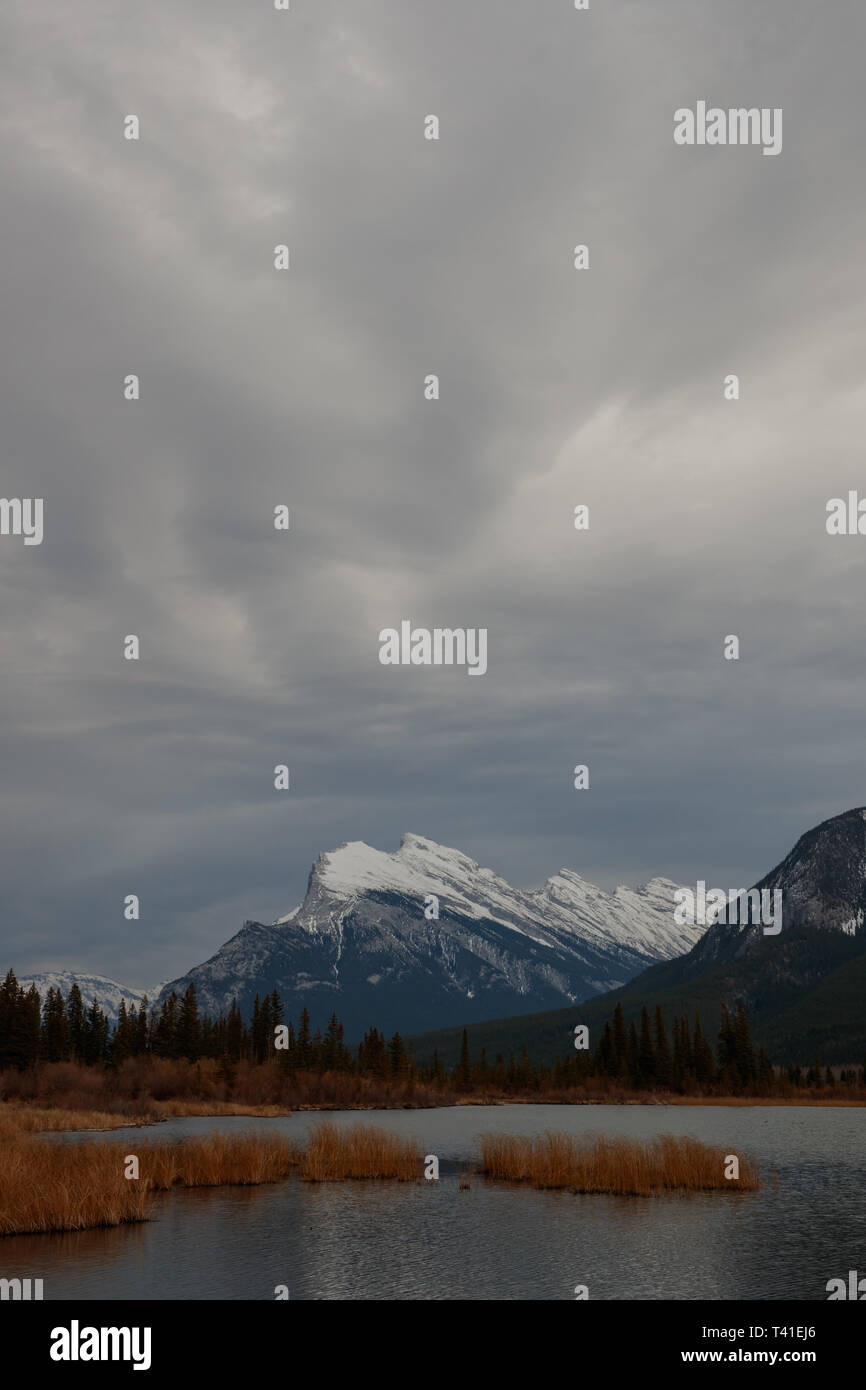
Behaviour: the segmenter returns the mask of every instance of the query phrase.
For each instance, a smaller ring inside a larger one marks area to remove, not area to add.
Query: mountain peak
[[[277,989],[289,1011],[305,1005],[327,1017],[335,1008],[350,1037],[374,1024],[390,1033],[500,1016],[518,1007],[530,1011],[577,1000],[623,983],[650,961],[666,960],[689,949],[704,928],[675,922],[673,886],[606,892],[565,868],[536,892],[521,891],[459,850],[407,831],[395,851],[381,851],[363,841],[349,841],[321,854],[312,867],[305,902],[272,925],[249,925],[175,986],[180,989],[193,978],[203,1007],[213,1014],[226,1010],[234,996],[247,1013],[256,995]]]

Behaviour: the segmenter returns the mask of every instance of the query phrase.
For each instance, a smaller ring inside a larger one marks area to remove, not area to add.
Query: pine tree
[[[241,1014],[239,1010],[236,997],[234,997],[230,1007],[226,1030],[226,1052],[230,1060],[236,1062],[240,1060],[243,1046],[243,1023]]]
[[[628,1073],[628,1032],[621,1002],[618,1002],[614,1011],[613,1026],[613,1066],[614,1074],[619,1078],[624,1079]]]
[[[201,1027],[199,1019],[195,985],[191,980],[184,993],[180,1006],[177,1035],[177,1049],[180,1056],[193,1060],[201,1055]]]
[[[463,1028],[462,1034],[460,1058],[456,1074],[457,1083],[461,1090],[468,1090],[471,1082],[471,1069],[468,1036],[467,1028]]]
[[[134,1048],[136,1056],[146,1056],[151,1049],[151,1040],[149,1016],[149,1001],[146,994],[140,1002],[135,1029],[135,1037]]]
[[[250,1032],[252,1056],[252,1060],[256,1061],[261,1060],[259,1056],[262,1046],[262,1030],[260,998],[257,992],[254,1000]]]
[[[405,1073],[407,1066],[405,1048],[399,1031],[394,1033],[389,1044],[389,1055],[391,1074],[395,1080],[401,1078]]]
[[[305,1005],[301,1013],[297,1035],[298,1062],[301,1070],[309,1070],[312,1063],[312,1042],[310,1028],[310,1016],[308,1010]],[[371,1032],[376,1033],[375,1028]]]
[[[747,1087],[754,1083],[757,1075],[757,1067],[753,1043],[743,1002],[739,1001],[732,1026],[734,1053],[734,1063],[741,1085]]]
[[[33,1065],[38,1061],[40,1048],[40,1030],[41,1016],[40,997],[34,984],[25,992],[19,985],[17,998],[13,1013],[13,1049],[16,1055],[15,1065],[23,1069]]]
[[[775,1078],[773,1068],[762,1044],[759,1051],[757,1078],[761,1088],[765,1090],[771,1088]]]
[[[739,1078],[737,1063],[736,1044],[732,1022],[725,1002],[721,1003],[719,1039],[718,1044],[718,1069],[722,1083],[732,1091],[736,1091]]]
[[[99,1005],[98,1000],[94,998],[85,1013],[83,1051],[83,1059],[87,1065],[92,1065],[106,1060],[108,1054],[109,1024],[107,1019]]]
[[[671,1070],[672,1086],[674,1090],[681,1091],[683,1087],[685,1071],[683,1059],[683,1048],[681,1032],[681,1022],[679,1017],[674,1016],[672,1029],[673,1037],[673,1048]]]
[[[684,1014],[680,1020],[680,1036],[682,1055],[682,1065],[684,1082],[690,1084],[694,1081],[695,1073],[695,1060],[694,1047],[689,1022],[688,1015]]]
[[[714,1083],[716,1067],[711,1046],[702,1029],[699,1014],[696,1010],[694,1033],[694,1068],[697,1081],[699,1085],[708,1085]]]
[[[85,1011],[79,986],[75,981],[70,989],[67,1001],[67,1016],[70,1053],[75,1060],[83,1060],[85,1053]]]
[[[670,1087],[672,1078],[672,1068],[670,1051],[661,1006],[657,1004],[655,1015],[655,1054],[654,1059],[656,1083],[665,1090]]]
[[[58,1062],[67,1059],[69,1049],[68,1026],[65,1003],[60,989],[49,988],[43,1010],[42,1037],[42,1055],[48,1062]]]
[[[615,1060],[613,1034],[610,1023],[606,1020],[603,1032],[598,1044],[594,1058],[594,1071],[603,1076],[611,1076],[615,1074]]]
[[[113,1041],[113,1051],[115,1063],[119,1065],[134,1053],[135,1039],[135,1011],[133,1006],[130,1016],[127,1011],[125,1001],[121,997]]]
[[[639,1044],[635,1020],[631,1019],[629,1027],[628,1056],[628,1075],[630,1083],[633,1087],[640,1087],[640,1069]]]
[[[645,1004],[642,1009],[639,1048],[640,1083],[646,1087],[652,1087],[655,1082],[655,1054],[652,1041],[649,1016]]]
[[[162,1002],[154,1031],[153,1044],[153,1052],[159,1056],[171,1058],[178,1056],[179,999],[174,989],[170,996]]]

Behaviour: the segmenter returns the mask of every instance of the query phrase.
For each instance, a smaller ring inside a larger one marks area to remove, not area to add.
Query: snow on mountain
[[[312,867],[305,901],[271,926],[250,921],[209,960],[164,988],[181,992],[192,979],[202,1008],[214,1014],[226,1011],[235,996],[244,1014],[250,1014],[254,998],[277,989],[292,1015],[306,1003],[317,1022],[324,1022],[334,1009],[352,1038],[371,1025],[403,1032],[554,1007],[618,986],[649,964],[687,952],[705,929],[700,925],[676,925],[674,918],[676,884],[658,877],[643,887],[607,893],[565,869],[535,892],[523,892],[456,849],[407,833],[393,854],[357,841],[322,854]],[[425,916],[425,902],[438,899],[438,918]]]
[[[106,977],[68,971],[47,971],[20,977],[19,984],[26,990],[34,983],[44,1005],[49,988],[60,989],[66,1000],[73,984],[77,983],[81,992],[84,1005],[89,1006],[96,998],[103,1011],[112,1021],[116,1020],[121,999],[138,1007],[145,996],[145,992],[121,984]],[[155,990],[148,992],[148,999],[153,1000],[160,990],[158,985]]]
[[[781,935],[803,927],[858,938],[866,918],[866,809],[858,807],[826,820],[802,835],[790,853],[753,887],[768,896],[769,903],[776,892],[782,894]],[[713,924],[690,954],[688,965],[693,974],[699,965],[705,967],[718,960],[741,958],[756,953],[767,939],[758,912],[743,910],[745,922]]]
[[[548,943],[552,927],[575,931],[582,939],[610,949],[639,947],[649,960],[666,959],[689,950],[704,929],[674,923],[674,895],[679,885],[661,877],[636,890],[620,887],[610,895],[565,868],[535,893],[521,892],[459,851],[413,834],[404,834],[398,851],[391,854],[374,849],[362,842],[351,842],[321,856],[313,870],[313,879],[330,896],[347,898],[365,891],[390,891],[421,899],[432,893],[442,902],[469,917],[497,922],[536,941]],[[280,922],[298,920],[299,908]]]

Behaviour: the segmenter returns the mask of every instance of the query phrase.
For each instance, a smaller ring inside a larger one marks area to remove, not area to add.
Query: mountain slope
[[[84,1005],[88,1006],[96,999],[103,1011],[112,1021],[116,1020],[121,999],[138,1007],[144,997],[145,992],[122,985],[106,977],[70,971],[47,971],[19,978],[19,984],[26,990],[34,983],[44,1005],[49,988],[59,988],[66,1000],[73,984],[77,983],[81,992]],[[152,992],[149,997],[154,997]]]
[[[291,1016],[306,1004],[318,1023],[336,1011],[351,1039],[371,1025],[406,1032],[521,1010],[553,1007],[623,983],[653,959],[666,959],[688,949],[704,929],[674,922],[674,883],[659,878],[636,890],[620,888],[610,895],[564,869],[536,892],[525,894],[460,852],[408,833],[392,855],[356,841],[320,856],[312,869],[304,903],[271,926],[250,921],[210,959],[164,988],[163,994],[194,981],[201,1008],[214,1014],[227,1011],[233,996],[248,1016],[255,996],[278,990]],[[432,894],[438,899],[438,920],[425,917],[425,903]]]
[[[588,1023],[592,1043],[620,1000],[627,1020],[639,1017],[642,1006],[662,1008],[669,1023],[675,1014],[700,1012],[705,1031],[716,1032],[722,1001],[730,1007],[742,999],[750,1016],[756,1041],[765,1045],[774,1062],[811,1062],[818,1053],[823,1063],[863,1063],[866,1048],[866,809],[856,808],[822,823],[802,836],[791,852],[754,887],[782,893],[782,931],[768,936],[752,912],[745,924],[713,923],[686,956],[650,966],[623,987],[585,1001],[577,1008],[549,1011],[532,1018],[505,1018],[469,1029],[473,1051],[485,1046],[490,1056],[528,1048],[534,1061],[549,1062],[569,1049],[575,1023]],[[460,1031],[415,1038],[420,1056],[437,1048],[444,1059],[456,1059]]]

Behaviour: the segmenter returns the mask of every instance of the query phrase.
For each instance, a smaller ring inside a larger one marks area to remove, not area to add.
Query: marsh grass
[[[424,1155],[416,1141],[370,1124],[341,1128],[325,1120],[313,1127],[303,1147],[277,1132],[213,1133],[204,1137],[164,1143],[138,1142],[138,1136],[127,1136],[122,1144],[112,1140],[77,1144],[47,1141],[6,1116],[0,1118],[0,1234],[73,1231],[148,1220],[154,1194],[180,1187],[250,1186],[278,1182],[294,1173],[307,1182],[383,1179],[421,1181]],[[523,1182],[538,1188],[570,1189],[577,1192],[647,1195],[663,1191],[752,1190],[758,1187],[758,1171],[752,1160],[740,1154],[740,1179],[725,1179],[725,1151],[693,1139],[666,1135],[648,1142],[606,1137],[579,1138],[551,1131],[535,1138],[487,1134],[480,1136],[481,1164],[459,1173],[459,1191],[471,1190],[471,1174],[478,1170],[491,1180]],[[125,1177],[130,1154],[139,1158],[139,1178]]]
[[[52,1143],[36,1138],[7,1117],[0,1120],[0,1234],[70,1231],[148,1220],[152,1194],[178,1187],[252,1186],[280,1181],[296,1171],[307,1181],[384,1178],[412,1180],[421,1176],[421,1155],[416,1143],[367,1124],[343,1131],[326,1122],[315,1126],[304,1149],[279,1133],[213,1134],[200,1138],[164,1143],[139,1143],[130,1136],[123,1145],[111,1142],[74,1144]],[[139,1178],[126,1178],[125,1172],[130,1154],[139,1159]]]
[[[164,1144],[140,1144],[130,1138],[122,1145],[111,1142],[79,1144],[52,1143],[29,1136],[7,1122],[0,1126],[0,1234],[70,1231],[148,1220],[152,1193],[180,1186],[256,1185],[279,1181],[300,1165],[301,1151],[289,1140],[277,1134],[213,1134],[204,1138]],[[125,1172],[129,1155],[139,1158],[139,1178],[126,1178]]]
[[[565,1189],[581,1193],[605,1193],[648,1196],[662,1191],[755,1190],[760,1186],[757,1167],[753,1160],[739,1153],[739,1179],[725,1178],[726,1155],[737,1151],[710,1146],[694,1138],[664,1135],[650,1141],[600,1136],[577,1137],[549,1131],[535,1137],[511,1136],[487,1133],[479,1136],[482,1172],[492,1180],[524,1182],[540,1189]]]
[[[5,1126],[0,1134],[0,1234],[81,1230],[103,1226],[114,1226],[147,1219],[148,1186],[124,1179],[122,1147],[111,1144],[53,1144],[24,1135],[16,1128]]]
[[[0,1106],[0,1138],[14,1130],[26,1133],[74,1131],[90,1130],[94,1131],[107,1130],[134,1125],[143,1122],[127,1114],[108,1113],[95,1110],[72,1110],[36,1107],[28,1105],[15,1105],[7,1103]]]
[[[417,1141],[395,1135],[375,1125],[357,1125],[349,1129],[342,1129],[329,1122],[321,1122],[313,1128],[308,1138],[300,1175],[306,1180],[316,1182],[350,1179],[392,1179],[410,1181],[418,1179],[421,1173],[422,1155]]]

